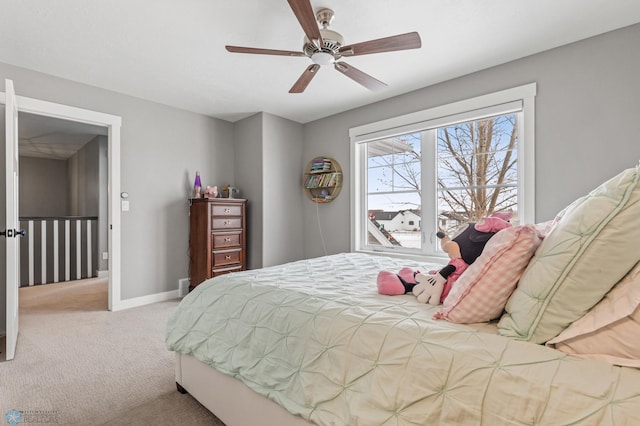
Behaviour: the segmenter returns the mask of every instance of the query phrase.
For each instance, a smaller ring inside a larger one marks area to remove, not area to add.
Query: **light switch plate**
[[[121,203],[121,207],[122,211],[129,211],[129,207],[130,205],[128,200],[122,200]]]

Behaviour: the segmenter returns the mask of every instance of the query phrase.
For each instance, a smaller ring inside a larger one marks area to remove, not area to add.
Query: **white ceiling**
[[[20,112],[18,118],[19,156],[43,158],[58,160],[66,160],[98,135],[106,136],[108,131],[106,127],[95,126],[90,124],[75,122]]]
[[[313,8],[328,7],[335,11],[335,18],[330,28],[342,34],[347,45],[416,30],[422,38],[422,49],[368,55],[349,58],[349,63],[390,86],[374,94],[330,67],[323,67],[303,94],[289,94],[288,90],[311,62],[308,58],[229,53],[224,48],[225,44],[285,50],[302,50],[303,32],[286,0],[0,0],[0,61],[153,101],[231,121],[262,111],[304,123],[608,31],[640,22],[640,0],[311,0]]]

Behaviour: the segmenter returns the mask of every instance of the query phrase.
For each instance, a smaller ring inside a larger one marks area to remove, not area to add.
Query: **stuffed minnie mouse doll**
[[[441,247],[448,254],[450,261],[444,268],[424,274],[407,267],[403,268],[396,274],[389,271],[381,271],[378,275],[377,281],[378,293],[386,295],[398,295],[412,292],[421,303],[439,304],[446,298],[456,280],[480,255],[489,239],[500,230],[512,226],[508,221],[512,215],[497,213],[476,223],[470,223],[465,230],[452,239],[439,231],[437,235],[441,240]]]
[[[441,240],[441,248],[448,254],[450,261],[445,267],[438,271],[432,271],[425,277],[419,277],[417,285],[413,287],[412,292],[421,303],[426,303],[431,297],[432,288],[438,288],[442,285],[442,291],[439,302],[444,302],[452,287],[456,281],[462,274],[481,254],[486,244],[492,236],[499,231],[511,226],[509,220],[511,215],[496,213],[489,217],[482,219],[477,223],[470,223],[464,231],[452,239],[441,232],[436,233]]]

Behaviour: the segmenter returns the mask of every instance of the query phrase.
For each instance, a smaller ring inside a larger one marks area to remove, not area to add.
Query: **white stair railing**
[[[71,216],[67,217],[20,217],[21,229],[27,229],[27,237],[21,240],[21,279],[20,286],[26,286],[82,279],[97,276],[97,272],[92,269],[98,265],[97,254],[97,217],[88,217]]]

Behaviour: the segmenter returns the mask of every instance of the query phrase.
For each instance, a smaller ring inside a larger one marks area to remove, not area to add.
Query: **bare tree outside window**
[[[437,227],[450,234],[460,226],[499,211],[511,211],[517,207],[517,140],[518,134],[516,114],[507,114],[490,118],[453,125],[436,129],[437,218]],[[423,131],[368,143],[368,210],[369,218],[382,234],[370,231],[369,243],[420,248],[419,234],[420,228],[414,219],[420,217],[424,202],[421,185],[421,172],[432,165],[424,164],[422,157],[422,145]]]
[[[450,219],[450,225],[446,231],[451,231],[450,227],[470,222],[474,222],[495,212],[502,211],[513,211],[517,206],[517,137],[518,133],[516,115],[510,114],[491,118],[459,124],[438,129],[437,135],[438,205],[439,214]]]

